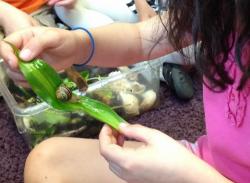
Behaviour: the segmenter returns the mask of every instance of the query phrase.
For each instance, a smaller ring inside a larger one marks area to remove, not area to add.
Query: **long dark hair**
[[[225,67],[225,63],[228,59],[230,51],[231,51],[235,45],[235,51],[236,59],[235,59],[243,73],[243,75],[239,84],[238,89],[242,89],[250,76],[250,57],[248,60],[248,65],[243,65],[241,61],[241,56],[242,50],[250,38],[250,0],[164,0],[160,0],[159,4],[160,6],[160,10],[164,10],[168,9],[168,16],[167,21],[163,21],[165,27],[166,27],[168,39],[176,49],[180,49],[184,43],[187,34],[193,35],[192,36],[195,48],[195,56],[197,68],[209,82],[209,86],[214,89],[219,88],[223,90],[230,84],[234,83],[234,78],[231,78],[228,74]]]

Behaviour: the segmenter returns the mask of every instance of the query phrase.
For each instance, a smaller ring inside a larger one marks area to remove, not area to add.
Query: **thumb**
[[[20,58],[26,61],[29,61],[33,59],[39,55],[40,55],[43,50],[45,46],[41,42],[41,38],[33,37],[35,38],[30,39],[20,52],[19,57],[20,55]]]
[[[49,0],[48,3],[48,5],[52,6],[56,4],[56,3],[60,1],[61,0]]]
[[[119,132],[123,134],[126,137],[134,139],[138,141],[143,142],[147,144],[151,144],[154,140],[156,136],[156,133],[157,131],[153,129],[137,124],[133,125],[130,125],[126,123],[122,123],[119,128]]]
[[[66,0],[62,1],[58,2],[57,1],[56,6],[63,6],[67,8],[73,8],[74,6],[74,1],[70,0]]]
[[[20,52],[20,58],[26,61],[29,61],[33,59],[38,56],[46,50],[46,49],[56,47],[58,43],[56,36],[52,35],[54,34],[53,32],[45,31],[44,34],[38,34],[28,40]]]

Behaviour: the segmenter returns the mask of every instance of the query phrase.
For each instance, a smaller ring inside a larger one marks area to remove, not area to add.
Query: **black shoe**
[[[191,77],[183,70],[181,66],[177,64],[167,63],[163,63],[162,73],[164,78],[166,82],[175,93],[180,99],[188,100],[192,98],[194,94],[193,83]]]

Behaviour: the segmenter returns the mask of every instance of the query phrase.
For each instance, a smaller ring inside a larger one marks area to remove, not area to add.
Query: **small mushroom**
[[[152,90],[150,90],[146,91],[144,94],[143,92],[142,99],[142,100],[140,104],[140,110],[142,111],[146,111],[153,107],[154,103],[155,104],[157,97],[156,93]]]
[[[122,104],[125,114],[129,116],[135,116],[140,114],[139,107],[139,102],[137,98],[137,97],[132,94],[131,94],[124,92],[120,92],[119,95],[120,100]]]

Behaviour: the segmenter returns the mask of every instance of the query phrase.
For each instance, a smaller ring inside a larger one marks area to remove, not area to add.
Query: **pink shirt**
[[[201,137],[198,141],[199,149],[199,153],[201,157],[215,168],[226,177],[235,182],[244,183],[250,183],[250,94],[250,81],[248,81],[244,89],[240,92],[236,90],[241,76],[241,71],[234,60],[234,56],[231,54],[227,63],[227,67],[231,77],[235,79],[235,83],[231,85],[224,91],[220,93],[215,93],[204,86],[203,91],[204,104],[207,135]],[[243,51],[243,60],[249,53],[250,49]]]

